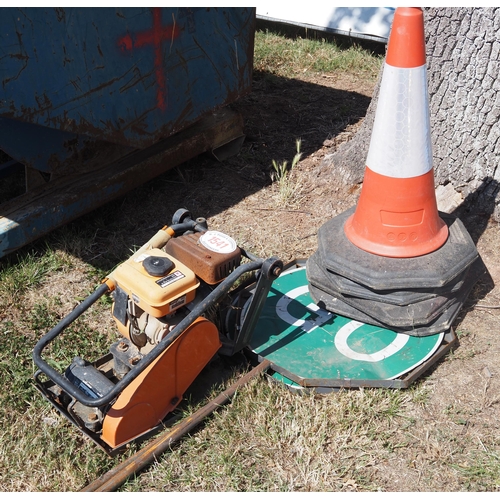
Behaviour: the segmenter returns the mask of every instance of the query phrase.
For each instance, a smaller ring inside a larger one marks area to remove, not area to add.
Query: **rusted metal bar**
[[[144,468],[201,423],[204,419],[229,401],[237,391],[255,377],[268,370],[271,364],[268,360],[264,360],[219,395],[189,417],[183,420],[169,431],[160,436],[138,452],[121,463],[81,490],[83,492],[107,492],[114,491],[126,481],[132,475]]]

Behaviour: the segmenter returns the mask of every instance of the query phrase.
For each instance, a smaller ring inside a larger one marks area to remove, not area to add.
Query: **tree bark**
[[[500,170],[498,166],[500,157],[500,41],[497,36],[500,26],[500,8],[465,8],[424,8],[424,22],[428,75],[429,104],[435,180],[437,191],[438,203],[451,211],[463,201],[475,205],[476,209],[490,213],[496,220],[500,220]],[[322,167],[323,172],[328,169],[332,177],[347,187],[362,182],[377,101],[379,84],[377,84],[373,98],[361,127],[351,141],[325,157]]]

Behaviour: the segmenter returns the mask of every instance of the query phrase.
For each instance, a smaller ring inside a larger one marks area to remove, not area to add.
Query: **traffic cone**
[[[438,213],[434,189],[426,76],[424,31],[422,10],[417,8],[398,8],[395,13],[366,166],[363,188],[357,205],[327,221],[318,229],[318,249],[308,260],[306,266],[309,292],[316,305],[339,316],[414,336],[434,335],[450,329],[472,287],[487,270],[465,226],[454,216]]]
[[[423,13],[420,8],[396,8],[390,35],[366,166],[363,185],[355,213],[347,219],[344,228],[345,235],[355,245],[366,252],[385,257],[408,258],[428,254],[438,249],[447,241],[448,227],[439,216],[434,188],[427,83]]]

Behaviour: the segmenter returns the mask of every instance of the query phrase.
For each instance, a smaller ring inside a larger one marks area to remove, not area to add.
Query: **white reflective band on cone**
[[[395,178],[410,178],[422,175],[432,169],[432,154],[429,111],[427,89],[427,73],[425,65],[414,68],[404,68],[394,67],[385,63],[371,139],[366,165],[373,171],[382,175]]]

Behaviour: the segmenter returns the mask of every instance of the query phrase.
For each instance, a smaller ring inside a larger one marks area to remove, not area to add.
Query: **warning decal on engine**
[[[178,270],[174,272],[156,281],[156,282],[160,287],[164,288],[177,281],[180,280],[186,276],[179,270]]]
[[[170,308],[171,312],[172,311],[186,304],[186,295],[184,295],[174,300],[169,304]]]

